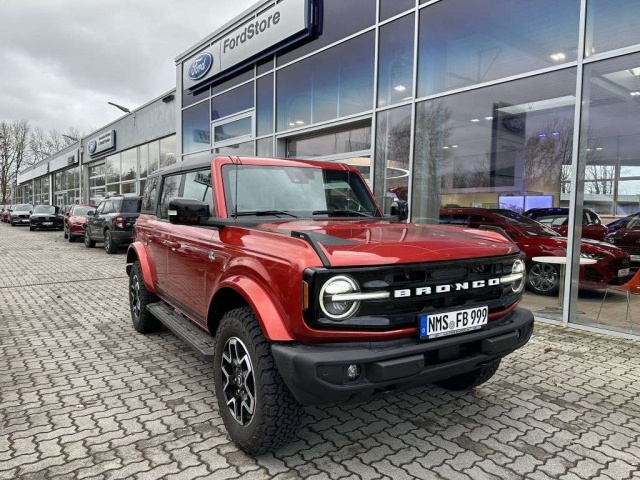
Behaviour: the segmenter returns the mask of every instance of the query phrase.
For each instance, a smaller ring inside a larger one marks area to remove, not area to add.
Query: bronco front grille
[[[309,269],[305,279],[310,285],[310,306],[305,315],[305,320],[316,327],[345,328],[350,322],[336,322],[322,317],[318,304],[319,292],[322,286],[332,276],[342,274],[350,275],[356,279],[362,292],[390,291],[390,299],[363,301],[355,318],[363,320],[362,325],[372,318],[371,325],[377,323],[379,329],[397,328],[415,324],[417,314],[443,311],[460,307],[470,308],[475,305],[488,305],[490,313],[501,310],[516,301],[519,295],[513,293],[510,285],[497,285],[472,288],[473,282],[485,282],[511,273],[511,268],[517,256],[502,257],[377,267],[326,269]],[[449,291],[437,294],[436,286],[450,285]],[[427,287],[431,287],[430,294],[424,294]],[[416,293],[422,288],[423,295]],[[400,297],[397,292],[403,292]]]

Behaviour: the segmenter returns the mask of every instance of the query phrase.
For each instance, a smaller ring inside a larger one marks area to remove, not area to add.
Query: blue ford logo
[[[195,81],[204,77],[209,71],[213,63],[213,57],[209,52],[205,52],[195,58],[191,64],[189,68],[188,75],[190,79]]]
[[[97,143],[95,140],[91,140],[88,145],[88,150],[90,154],[95,153],[97,147]]]

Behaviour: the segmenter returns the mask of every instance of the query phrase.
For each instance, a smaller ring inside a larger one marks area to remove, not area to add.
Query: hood
[[[611,255],[615,257],[620,257],[625,255],[621,249],[608,243],[596,240],[583,238],[581,241],[581,251],[585,253],[592,253],[602,255]],[[559,236],[557,237],[537,237],[537,242],[551,247],[558,247],[558,256],[565,256],[568,243],[568,238]]]
[[[285,233],[293,231],[305,232],[320,245],[332,266],[357,266],[428,262],[499,256],[518,253],[519,251],[515,244],[498,233],[473,229],[427,224],[415,224],[393,223],[387,221],[355,220],[338,221],[333,219],[328,221],[298,220],[261,224],[261,229]]]

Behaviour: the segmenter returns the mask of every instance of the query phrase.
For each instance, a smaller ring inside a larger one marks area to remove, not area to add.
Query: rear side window
[[[173,175],[171,176],[164,177],[162,186],[160,202],[160,211],[159,218],[168,220],[169,203],[171,199],[178,196],[183,175]]]
[[[133,198],[127,198],[123,199],[121,213],[139,213],[141,208],[142,199],[139,197],[135,197]]]
[[[156,214],[156,204],[158,193],[158,189],[160,182],[160,177],[156,176],[147,179],[141,205],[141,211],[147,213]]]

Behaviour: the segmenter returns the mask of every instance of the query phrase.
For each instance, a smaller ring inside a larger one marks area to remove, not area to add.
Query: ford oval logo
[[[211,68],[213,64],[213,57],[211,53],[205,52],[195,58],[191,64],[189,68],[188,75],[191,80],[198,80],[204,77],[208,73]]]
[[[97,142],[94,140],[93,140],[89,142],[88,146],[88,150],[90,154],[95,153],[97,146]]]

